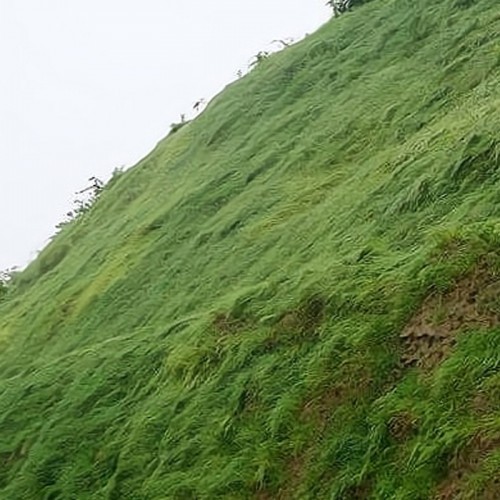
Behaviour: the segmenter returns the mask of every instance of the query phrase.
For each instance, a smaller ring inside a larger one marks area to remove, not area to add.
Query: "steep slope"
[[[8,499],[313,498],[498,498],[500,475],[500,257],[500,11],[495,0],[448,0],[440,1],[375,0],[330,23],[300,43],[268,59],[213,100],[201,116],[165,139],[139,165],[112,181],[89,212],[64,228],[28,269],[17,277],[0,309],[0,497]]]

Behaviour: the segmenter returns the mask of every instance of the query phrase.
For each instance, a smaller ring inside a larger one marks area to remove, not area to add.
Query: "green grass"
[[[500,460],[500,327],[490,326],[462,333],[449,355],[430,371],[402,366],[400,332],[428,295],[444,293],[479,263],[486,261],[494,278],[500,268],[500,15],[496,0],[448,0],[440,1],[374,0],[331,22],[300,43],[268,58],[214,99],[203,114],[165,139],[137,166],[119,176],[85,216],[64,227],[33,264],[15,279],[0,307],[0,497],[5,499],[322,498],[430,499],[451,481],[464,498],[483,498],[496,487]],[[494,298],[488,307],[500,315],[500,300]]]

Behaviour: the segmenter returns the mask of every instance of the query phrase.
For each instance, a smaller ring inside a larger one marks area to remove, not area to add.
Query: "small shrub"
[[[180,118],[180,122],[172,123],[170,126],[170,131],[169,135],[171,135],[177,132],[183,127],[189,123],[190,123],[190,120],[187,120],[185,114],[181,114]]]
[[[256,67],[262,63],[264,61],[270,56],[270,53],[266,51],[259,51],[253,58],[253,59],[249,66],[252,68]]]
[[[56,229],[61,229],[70,222],[79,218],[90,210],[101,193],[104,188],[104,183],[97,177],[94,176],[88,179],[92,184],[75,194],[79,196],[73,201],[74,207],[66,215],[66,219],[56,225]],[[114,172],[116,172],[116,168]]]
[[[12,281],[15,276],[17,272],[15,267],[10,269],[4,270],[0,270],[0,302],[6,297],[12,283]]]

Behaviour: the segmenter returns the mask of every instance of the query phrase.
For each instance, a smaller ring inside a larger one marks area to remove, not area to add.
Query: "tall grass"
[[[497,275],[500,226],[498,162],[500,119],[500,18],[495,0],[422,2],[374,0],[331,22],[300,43],[271,56],[213,100],[204,113],[159,143],[153,152],[104,191],[84,221],[67,225],[19,279],[0,307],[0,494],[2,498],[156,499],[165,498],[429,498],[447,486],[465,495],[485,496],[498,476],[500,338],[496,326],[462,333],[447,358],[430,372],[403,367],[400,333],[427,296],[444,293],[485,258],[494,283]],[[500,314],[500,304],[495,296],[487,307]]]

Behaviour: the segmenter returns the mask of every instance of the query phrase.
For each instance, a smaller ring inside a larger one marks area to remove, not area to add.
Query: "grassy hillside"
[[[498,498],[500,477],[500,11],[496,0],[375,0],[331,22],[300,43],[269,58],[214,99],[201,116],[165,139],[139,164],[113,181],[87,214],[66,227],[14,283],[0,306],[0,499],[183,499],[246,498],[351,499]]]

